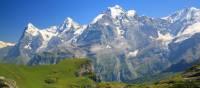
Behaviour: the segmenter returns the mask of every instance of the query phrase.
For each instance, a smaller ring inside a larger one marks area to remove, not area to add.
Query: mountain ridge
[[[93,62],[96,74],[100,76],[102,80],[109,81],[116,81],[129,82],[144,76],[148,74],[153,75],[158,74],[165,70],[174,64],[176,64],[184,60],[189,63],[194,62],[200,58],[199,52],[198,51],[200,46],[198,45],[200,42],[198,41],[199,35],[198,27],[200,22],[200,10],[193,7],[181,10],[170,16],[164,19],[162,18],[153,18],[145,16],[138,16],[135,10],[131,10],[127,11],[118,5],[113,6],[115,7],[110,7],[104,12],[97,16],[92,22],[87,25],[81,25],[75,22],[71,18],[67,18],[64,23],[59,26],[55,26],[45,29],[41,30],[31,24],[28,24],[20,40],[8,53],[4,60],[8,62],[15,62],[23,64],[33,65],[42,64],[55,64],[64,59],[65,58],[78,58],[85,57],[89,58]],[[188,14],[190,15],[185,18],[181,17],[184,16]],[[183,49],[183,46],[187,46],[188,47]],[[175,55],[176,53],[182,55]]]

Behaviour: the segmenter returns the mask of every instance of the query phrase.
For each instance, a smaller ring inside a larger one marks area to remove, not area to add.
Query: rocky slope
[[[18,88],[15,81],[6,79],[6,78],[1,76],[0,79],[0,88]]]
[[[196,64],[198,65],[195,65],[191,67],[183,72],[172,76],[162,80],[156,82],[152,82],[152,81],[147,83],[137,84],[128,84],[112,82],[106,82],[100,83],[98,84],[98,88],[109,88],[107,87],[112,88],[200,88],[200,64]]]

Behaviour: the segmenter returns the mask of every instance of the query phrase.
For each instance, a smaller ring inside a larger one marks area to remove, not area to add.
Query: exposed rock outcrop
[[[4,77],[0,76],[0,88],[18,88],[15,81],[13,80],[7,79]]]

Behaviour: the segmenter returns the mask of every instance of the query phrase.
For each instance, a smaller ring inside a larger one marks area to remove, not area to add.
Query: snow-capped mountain
[[[200,20],[200,9],[194,8],[196,7],[190,7],[192,8],[188,8],[183,10],[178,11],[171,15],[163,18],[161,19],[164,19],[170,22],[172,24],[168,27],[172,30],[170,30],[172,34],[178,37],[181,37],[182,39],[177,40],[177,42],[192,36],[194,34],[198,32],[200,32],[199,26],[200,22],[199,24]]]
[[[16,44],[7,42],[0,41],[0,48],[6,48],[4,47],[14,46]]]
[[[2,60],[6,55],[7,57],[8,52],[10,49],[10,48],[14,47],[15,44],[13,43],[0,41],[0,60]]]
[[[158,74],[168,69],[172,66],[184,61],[185,63],[190,64],[200,59],[199,49],[199,45],[200,15],[200,10],[193,7],[178,11],[172,15],[162,18],[157,18],[157,19],[145,16],[139,16],[135,10],[131,10],[127,11],[117,5],[113,7],[110,7],[95,18],[92,22],[87,25],[82,25],[75,22],[70,18],[67,18],[64,23],[58,26],[53,26],[46,29],[40,29],[36,27],[29,23],[25,29],[24,32],[19,41],[10,51],[6,57],[7,62],[14,62],[32,65],[43,64],[54,64],[65,58],[72,58],[76,57],[78,58],[85,57],[90,58],[93,63],[95,68],[96,74],[100,76],[102,80],[111,81],[113,80],[118,81],[129,82],[147,75],[151,76],[152,75]]]

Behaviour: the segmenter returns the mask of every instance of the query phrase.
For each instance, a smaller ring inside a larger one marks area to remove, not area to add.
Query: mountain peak
[[[75,23],[72,18],[68,17],[67,17],[64,22],[64,25],[65,23],[68,28],[69,28]]]
[[[186,9],[193,10],[200,10],[195,7],[190,7]]]
[[[122,7],[118,5],[115,5],[111,7],[108,7],[108,9],[122,9]]]
[[[28,23],[27,27],[30,28],[34,28],[35,27],[32,23]]]
[[[96,23],[98,20],[103,19],[101,18],[105,15],[104,14],[100,14],[94,19],[93,19],[92,23]]]
[[[38,34],[38,28],[35,27],[32,23],[28,23],[27,28],[26,26],[25,32],[30,34],[34,36]]]
[[[72,18],[68,17],[67,18],[64,22],[65,23],[61,26],[61,30],[65,29],[68,28],[66,29],[75,28],[76,29],[80,27],[80,25],[78,23],[74,22],[74,20]]]
[[[127,16],[128,16],[132,17],[136,15],[136,11],[134,10],[131,10],[127,11]]]
[[[112,7],[108,7],[107,13],[109,13],[113,18],[117,18],[115,17],[119,16],[124,13],[124,12],[123,8],[118,5],[116,5]]]
[[[67,23],[73,23],[73,19],[69,17],[68,16],[64,22]]]
[[[200,12],[200,9],[194,7],[191,7],[184,9],[181,11],[178,12],[182,12],[186,14],[194,14]]]
[[[96,23],[97,21],[103,18],[103,16],[108,15],[115,19],[116,18],[123,15],[128,15],[126,16],[132,17],[136,15],[136,11],[134,10],[125,11],[121,6],[117,5],[116,5],[112,7],[108,7],[107,11],[105,11],[105,12],[100,14],[93,19],[92,24]]]

